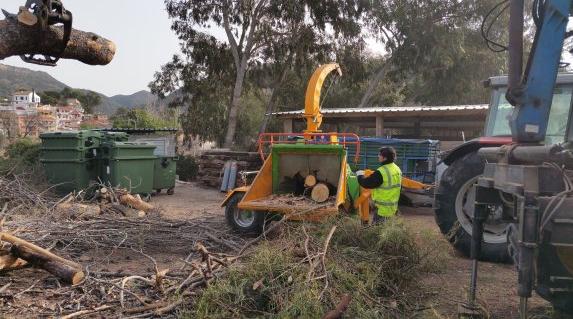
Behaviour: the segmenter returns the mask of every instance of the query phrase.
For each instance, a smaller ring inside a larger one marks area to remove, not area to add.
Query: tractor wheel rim
[[[234,213],[234,219],[236,224],[242,227],[248,227],[252,225],[255,219],[254,212],[237,209],[236,209]]]
[[[479,176],[476,176],[465,183],[460,189],[456,197],[455,208],[457,219],[464,230],[467,234],[472,235],[472,217],[464,209],[468,192],[472,186],[476,183]],[[494,244],[502,244],[507,242],[507,224],[499,223],[495,225],[487,222],[496,221],[498,220],[489,218],[484,225],[484,234],[483,238],[484,242]]]

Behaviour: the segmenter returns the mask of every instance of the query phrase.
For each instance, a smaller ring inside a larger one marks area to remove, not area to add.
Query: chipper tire
[[[266,213],[253,211],[245,211],[238,208],[239,203],[243,197],[245,193],[236,193],[228,200],[225,210],[226,220],[230,227],[235,231],[242,234],[251,235],[258,235],[262,233],[265,225]]]
[[[442,175],[435,197],[435,219],[441,231],[448,239],[456,249],[464,255],[469,257],[471,252],[471,219],[465,217],[462,202],[467,192],[470,185],[477,180],[477,177],[483,174],[485,163],[478,155],[476,151],[468,154],[452,163]],[[507,235],[505,231],[501,233],[485,234],[480,257],[480,260],[496,262],[509,262],[510,260],[507,245]],[[496,225],[498,228],[503,226]],[[486,221],[486,229],[488,226]]]

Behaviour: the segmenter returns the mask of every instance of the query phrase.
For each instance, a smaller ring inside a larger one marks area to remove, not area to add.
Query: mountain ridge
[[[56,79],[48,73],[43,71],[35,71],[25,68],[12,66],[0,63],[0,96],[9,97],[14,91],[22,89],[33,90],[38,92],[49,91],[60,91],[67,87],[72,87]],[[154,104],[158,101],[157,97],[150,92],[145,90],[141,90],[132,94],[118,94],[111,97],[96,91],[82,88],[77,90],[86,91],[92,91],[96,93],[101,97],[101,101],[100,105],[96,106],[96,110],[108,115],[112,115],[119,107],[132,108]]]

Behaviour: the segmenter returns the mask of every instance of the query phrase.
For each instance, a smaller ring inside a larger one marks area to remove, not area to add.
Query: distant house
[[[21,90],[13,93],[11,103],[13,107],[20,108],[38,107],[41,103],[41,99],[39,95],[34,91]]]
[[[78,130],[80,127],[84,116],[84,112],[82,108],[78,108],[73,106],[56,106],[57,126],[57,130]]]
[[[82,122],[82,126],[88,127],[91,128],[110,128],[111,124],[107,115],[101,114],[85,114]]]

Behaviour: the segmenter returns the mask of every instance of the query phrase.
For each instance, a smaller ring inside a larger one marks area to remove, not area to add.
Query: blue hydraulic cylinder
[[[547,0],[545,4],[545,12],[542,25],[537,34],[537,40],[530,56],[529,67],[525,76],[525,80],[522,87],[510,92],[517,104],[512,114],[511,125],[513,141],[517,143],[540,143],[545,140],[552,100],[562,52],[566,30],[569,18],[569,14],[572,4],[572,0]]]

